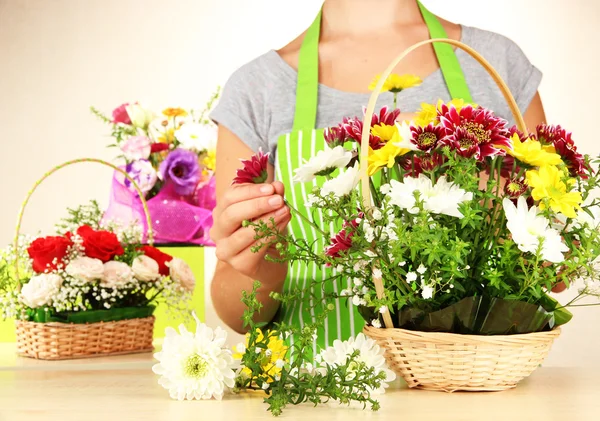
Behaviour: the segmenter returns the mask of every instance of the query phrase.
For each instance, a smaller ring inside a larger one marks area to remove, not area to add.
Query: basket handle
[[[368,166],[369,138],[371,122],[377,100],[384,83],[397,65],[401,61],[409,54],[420,47],[438,42],[452,45],[465,51],[483,66],[497,84],[506,100],[519,129],[523,132],[527,134],[527,128],[522,114],[510,90],[499,74],[485,58],[475,50],[467,45],[456,40],[441,38],[436,39],[430,39],[414,44],[403,52],[392,62],[381,76],[370,97],[364,118],[362,135],[361,139],[360,176],[362,196],[364,208],[367,209],[372,206],[370,192],[369,179],[367,170]],[[374,277],[374,282],[377,296],[380,300],[384,294],[383,279]],[[389,311],[383,314],[384,323],[386,328],[393,328],[393,323]]]
[[[91,158],[82,158],[69,161],[57,166],[42,176],[34,185],[27,195],[21,207],[18,215],[16,228],[13,243],[15,251],[18,250],[18,242],[23,218],[25,209],[30,199],[35,191],[44,180],[57,171],[68,166],[79,163],[95,162],[107,166],[120,173],[131,182],[133,187],[140,197],[144,211],[148,228],[147,233],[149,245],[153,246],[153,233],[150,213],[143,193],[135,181],[127,172],[111,163],[99,159]],[[15,276],[20,287],[19,272],[19,258],[18,253],[15,252]]]

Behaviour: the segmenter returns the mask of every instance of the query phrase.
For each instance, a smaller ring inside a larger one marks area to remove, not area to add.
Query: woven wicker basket
[[[155,316],[107,322],[101,322],[85,324],[61,323],[56,322],[42,323],[16,320],[17,353],[22,356],[45,360],[58,360],[97,357],[112,355],[118,355],[153,351],[153,333]],[[135,181],[126,172],[110,163],[96,159],[85,158],[65,162],[44,175],[29,192],[19,212],[14,243],[16,249],[25,208],[35,190],[47,178],[58,170],[76,163],[95,162],[108,166],[119,172],[130,181],[140,196],[145,213],[148,230],[148,243],[152,246],[153,240],[150,215],[142,193]],[[15,258],[16,279],[18,279],[19,263]]]
[[[498,391],[515,387],[519,381],[528,376],[541,364],[547,355],[555,338],[559,336],[560,328],[547,332],[502,336],[484,336],[421,332],[394,328],[390,313],[383,313],[384,328],[380,329],[366,326],[363,332],[385,349],[385,356],[391,368],[407,382],[409,387],[450,392],[455,391]],[[416,44],[404,51],[386,70],[382,75],[370,98],[365,115],[361,143],[361,163],[368,162],[370,124],[378,96],[385,81],[400,61],[414,50],[428,44],[439,42],[450,44],[467,52],[485,68],[500,88],[511,110],[519,129],[524,133],[528,133],[523,117],[509,89],[495,69],[477,52],[463,43],[448,39],[431,39]],[[372,205],[366,164],[361,164],[361,187],[365,209],[369,209]],[[382,278],[373,277],[378,298],[384,297],[384,287]]]

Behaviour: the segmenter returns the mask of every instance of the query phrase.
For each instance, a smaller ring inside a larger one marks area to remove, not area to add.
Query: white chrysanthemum
[[[525,197],[519,197],[516,207],[510,199],[503,199],[503,205],[507,221],[507,227],[512,234],[512,238],[520,250],[524,252],[536,253],[542,241],[541,257],[545,260],[555,263],[559,263],[563,261],[565,256],[562,254],[570,249],[563,242],[558,231],[549,227],[549,221],[545,217],[538,213],[538,209],[535,205],[528,209]]]
[[[320,353],[323,363],[332,366],[337,366],[346,365],[348,359],[355,350],[360,351],[355,361],[360,362],[365,364],[367,368],[373,367],[376,376],[380,373],[385,373],[385,378],[378,389],[369,391],[374,394],[383,394],[388,386],[388,383],[395,380],[396,376],[394,372],[389,369],[384,358],[384,349],[379,346],[374,340],[366,337],[363,333],[359,333],[355,338],[351,338],[346,341],[334,340],[333,345],[328,347]],[[356,368],[351,365],[349,369],[350,376]]]
[[[351,191],[355,189],[360,179],[360,171],[358,162],[356,162],[354,166],[342,172],[335,178],[326,181],[323,185],[321,191],[321,195],[325,197],[332,193],[334,197],[338,198],[343,197],[351,193]]]
[[[403,182],[399,182],[395,180],[391,180],[391,187],[390,191],[387,195],[390,199],[390,203],[404,209],[413,214],[418,213],[414,192],[418,191],[425,210],[438,214],[443,214],[460,218],[464,217],[458,209],[459,204],[463,202],[472,200],[472,193],[467,192],[456,185],[447,181],[444,176],[440,177],[434,186],[431,180],[422,173],[417,178],[409,177],[405,177]]]
[[[327,175],[339,168],[345,167],[350,161],[352,157],[352,153],[341,146],[337,146],[333,148],[326,147],[322,150],[318,151],[316,155],[311,158],[303,165],[295,170],[294,182],[308,182],[314,180],[319,175]]]
[[[152,369],[156,374],[160,375],[159,384],[169,391],[171,398],[179,400],[221,399],[226,390],[234,386],[236,364],[231,352],[225,345],[227,334],[224,330],[218,327],[214,330],[196,320],[197,326],[195,334],[187,330],[183,324],[179,326],[179,333],[171,327],[166,328],[166,336],[162,346],[162,350],[154,355],[160,363],[154,365]]]
[[[192,122],[187,122],[175,131],[175,137],[180,143],[182,148],[197,152],[208,151],[216,150],[217,131],[216,126]]]
[[[412,122],[403,121],[402,123],[396,123],[396,125],[400,139],[400,142],[394,143],[394,146],[413,151],[419,150],[415,143],[411,142],[412,137],[413,139],[413,134],[410,128]]]

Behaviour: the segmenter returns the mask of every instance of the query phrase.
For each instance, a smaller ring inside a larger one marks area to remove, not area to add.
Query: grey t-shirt
[[[210,115],[213,121],[228,128],[254,151],[271,151],[271,164],[276,154],[277,141],[280,135],[290,132],[293,125],[297,72],[284,61],[273,49],[244,65],[233,73],[225,85],[218,103]],[[521,111],[525,113],[541,82],[542,74],[527,58],[519,46],[509,39],[496,33],[462,25],[461,41],[482,54],[500,74],[509,87]],[[457,54],[474,102],[493,111],[514,125],[514,120],[499,89],[483,67],[464,51],[458,49]],[[344,92],[319,84],[318,98],[317,128],[325,128],[338,125],[344,117],[363,117],[363,107],[367,105],[370,94]],[[422,102],[435,103],[440,99],[447,101],[451,99],[440,69],[425,78],[420,86],[403,91],[398,96],[398,107],[404,112],[417,112]],[[379,96],[377,108],[386,105],[391,106],[393,102],[391,93],[385,92]]]

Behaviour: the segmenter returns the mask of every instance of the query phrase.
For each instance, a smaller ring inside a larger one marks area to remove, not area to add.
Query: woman
[[[292,218],[282,198],[294,189],[289,174],[323,143],[322,135],[314,135],[311,129],[335,126],[345,117],[361,116],[370,96],[368,87],[374,76],[382,72],[399,53],[411,45],[428,38],[449,38],[459,40],[481,53],[500,73],[512,91],[529,127],[533,128],[546,120],[538,90],[542,73],[531,64],[517,45],[501,35],[437,19],[416,0],[326,0],[317,18],[307,31],[279,51],[270,51],[242,67],[232,75],[212,116],[219,127],[217,159],[217,203],[211,235],[216,244],[218,262],[212,285],[212,297],[216,311],[222,320],[237,332],[243,332],[242,316],[244,308],[240,301],[241,291],[250,289],[254,278],[263,283],[258,297],[264,305],[259,317],[260,321],[280,320],[300,324],[310,321],[319,310],[311,307],[308,299],[289,308],[279,309],[278,302],[268,297],[270,292],[305,285],[307,279],[322,278],[321,268],[311,267],[291,268],[265,260],[265,252],[251,253],[254,231],[240,226],[244,219],[275,219],[279,229],[285,229]],[[468,98],[514,123],[501,93],[484,69],[462,50],[455,51],[446,43],[435,49],[429,46],[415,51],[394,70],[398,74],[414,74],[421,77],[423,84],[399,93],[398,103],[403,112],[399,117],[402,121],[418,110],[422,102],[436,103],[438,99]],[[319,343],[328,344],[337,338],[344,339],[359,332],[362,324],[352,305],[342,304],[328,317],[324,331],[319,333]],[[247,159],[260,149],[270,152],[269,178],[265,184],[230,186],[241,159]],[[290,231],[309,236],[311,230],[304,226],[300,218],[294,218],[290,225]],[[392,105],[392,94],[382,93],[377,106]],[[296,203],[296,209],[302,208],[303,203]]]

